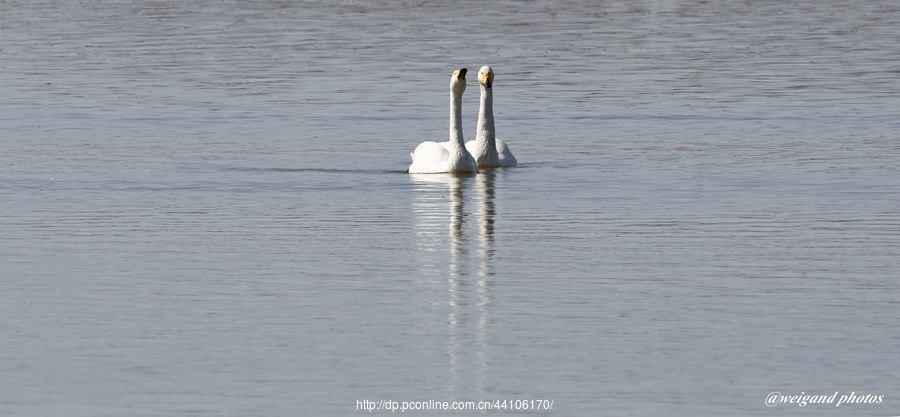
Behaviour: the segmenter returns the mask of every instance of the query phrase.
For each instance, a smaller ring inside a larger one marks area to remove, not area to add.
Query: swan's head
[[[478,74],[478,79],[480,84],[486,88],[491,88],[493,82],[494,76],[494,72],[490,66],[484,65],[480,70]]]
[[[464,91],[466,87],[466,83],[465,76],[467,72],[467,68],[463,68],[452,73],[450,85],[452,91],[460,93]]]

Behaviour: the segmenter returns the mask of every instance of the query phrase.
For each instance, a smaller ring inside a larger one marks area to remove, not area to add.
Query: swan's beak
[[[454,73],[457,79],[461,80],[465,80],[465,76],[467,72],[467,70],[466,68],[462,68]]]
[[[479,73],[479,81],[487,88],[491,88],[493,79],[493,74],[491,73]]]

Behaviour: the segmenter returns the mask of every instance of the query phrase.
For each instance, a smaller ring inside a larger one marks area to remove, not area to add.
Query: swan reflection
[[[493,275],[494,235],[494,220],[496,213],[494,205],[494,182],[496,174],[494,170],[486,170],[477,178],[479,187],[480,203],[479,217],[480,229],[479,239],[480,243],[479,250],[480,259],[478,275],[484,277]]]
[[[495,211],[494,202],[494,181],[497,174],[492,170],[485,170],[475,176],[439,175],[411,175],[414,185],[415,239],[420,270],[424,283],[446,282],[446,292],[443,299],[435,301],[447,307],[449,377],[447,390],[462,395],[485,394],[488,364],[487,351],[489,341],[491,293],[488,278],[493,275]],[[471,393],[460,389],[476,391]]]
[[[415,245],[418,251],[418,259],[421,272],[428,274],[441,274],[445,267],[451,278],[472,275],[485,277],[493,275],[494,240],[494,224],[496,213],[494,202],[494,184],[496,173],[492,170],[486,170],[477,175],[429,174],[410,174],[415,190],[413,209],[415,217]],[[477,261],[477,268],[471,268],[472,261]],[[469,189],[475,187],[474,194]],[[477,258],[473,260],[473,254],[477,254]]]

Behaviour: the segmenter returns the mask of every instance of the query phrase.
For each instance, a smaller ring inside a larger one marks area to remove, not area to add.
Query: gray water
[[[900,287],[900,7],[894,1],[460,1],[85,1],[0,1],[0,414],[22,416],[217,416],[360,415],[359,401],[439,401],[552,400],[551,410],[420,412],[409,415],[716,416],[827,415],[900,415]],[[478,100],[475,72],[483,64],[493,65],[497,134],[509,144],[521,165],[468,176],[408,175],[409,153],[420,141],[447,138],[449,74],[463,66],[472,71],[463,101],[465,135],[473,140]],[[765,398],[772,393],[883,395],[878,404],[781,404],[767,408]]]

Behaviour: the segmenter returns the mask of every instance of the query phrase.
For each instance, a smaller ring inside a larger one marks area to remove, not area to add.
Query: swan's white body
[[[417,146],[411,156],[413,161],[408,170],[411,174],[434,173],[476,173],[478,169],[476,161],[466,149],[462,131],[461,98],[466,86],[465,78],[466,68],[453,72],[450,84],[450,129],[448,142],[440,142],[426,141]]]
[[[481,99],[475,140],[467,142],[465,146],[475,159],[478,167],[513,167],[517,165],[517,160],[504,142],[495,137],[495,131],[492,107],[493,98],[492,89],[494,74],[490,66],[483,66],[480,70],[478,76],[481,89]]]

